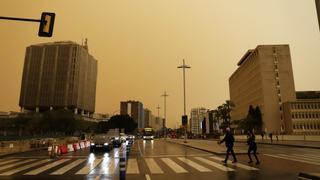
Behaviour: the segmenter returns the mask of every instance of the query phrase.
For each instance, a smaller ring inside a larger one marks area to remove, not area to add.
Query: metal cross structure
[[[183,84],[184,100],[184,115],[182,116],[186,116],[186,95],[185,80],[185,69],[187,69],[191,68],[191,67],[185,64],[185,60],[183,58],[183,63],[180,67],[179,65],[178,68],[182,68],[183,70]],[[184,140],[185,144],[187,142],[186,138],[187,139],[186,135],[187,137],[186,127],[187,129],[186,125],[187,126],[186,124],[184,128],[185,130],[185,142]]]
[[[317,12],[318,17],[319,29],[320,31],[320,0],[315,0]]]
[[[166,93],[166,92],[165,90],[164,94],[160,95],[164,97],[164,117],[163,124],[164,134],[164,138],[166,138],[166,97],[170,96]]]

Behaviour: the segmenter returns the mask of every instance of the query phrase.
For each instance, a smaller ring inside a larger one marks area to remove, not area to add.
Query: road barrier
[[[119,174],[120,180],[125,180],[126,174],[126,159],[124,156],[120,158],[119,169],[120,169],[120,173]]]
[[[73,152],[74,150],[73,144],[68,144],[67,147],[68,148],[68,152]]]

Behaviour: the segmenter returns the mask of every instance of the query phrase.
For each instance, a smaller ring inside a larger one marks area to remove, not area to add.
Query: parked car
[[[122,143],[120,137],[118,136],[113,136],[112,138],[112,142],[114,147],[120,147]]]
[[[102,134],[97,134],[99,135],[95,135],[92,140],[90,146],[90,152],[96,152],[98,150],[103,150],[105,152],[109,151],[113,149],[113,142],[112,138],[107,136],[108,135]]]

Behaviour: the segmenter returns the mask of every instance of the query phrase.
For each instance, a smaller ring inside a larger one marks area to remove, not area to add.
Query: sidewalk
[[[186,142],[185,144],[183,139],[170,139],[168,137],[166,141],[169,142],[183,145],[189,147],[197,149],[211,153],[218,155],[225,155],[226,153],[226,148],[224,144],[217,144],[217,141],[211,140],[192,139],[188,139],[187,144]],[[239,144],[234,147],[235,154],[239,155],[240,154],[247,154],[246,145]]]

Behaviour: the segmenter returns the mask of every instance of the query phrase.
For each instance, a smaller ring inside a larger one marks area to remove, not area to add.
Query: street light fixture
[[[184,142],[187,143],[187,122],[188,116],[186,114],[186,95],[185,80],[185,69],[190,69],[191,67],[185,64],[185,60],[183,58],[183,63],[180,67],[179,65],[178,68],[182,68],[183,70],[183,83],[184,99],[184,115],[182,117],[182,124],[184,127],[185,133]]]

